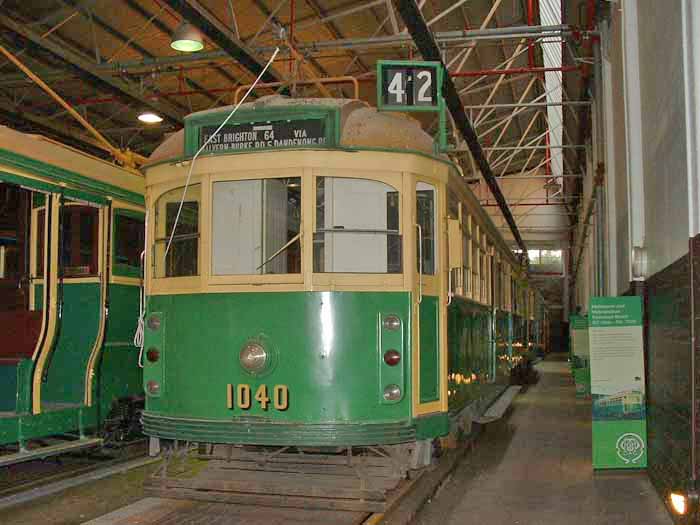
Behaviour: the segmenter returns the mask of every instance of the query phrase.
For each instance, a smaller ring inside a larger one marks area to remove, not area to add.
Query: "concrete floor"
[[[591,424],[590,401],[576,399],[565,356],[553,355],[538,365],[541,377],[539,383],[517,398],[510,415],[501,421],[487,426],[474,451],[468,454],[445,485],[416,518],[416,525],[463,525],[467,524],[512,525],[668,525],[672,522],[645,473],[615,472],[610,471],[594,473],[591,464]]]

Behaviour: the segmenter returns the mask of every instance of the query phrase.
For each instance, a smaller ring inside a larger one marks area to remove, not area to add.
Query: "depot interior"
[[[549,313],[551,352],[568,351],[570,315],[588,313],[593,296],[636,296],[643,297],[648,430],[648,478],[657,491],[643,498],[659,498],[675,521],[696,504],[700,446],[698,390],[700,384],[695,309],[699,303],[700,201],[700,5],[693,0],[440,0],[415,2],[425,24],[422,36],[403,21],[400,3],[387,0],[119,0],[0,0],[0,46],[28,68],[30,76],[5,55],[0,56],[0,124],[19,131],[42,135],[97,157],[136,166],[183,124],[186,114],[234,104],[276,49],[280,49],[261,86],[250,94],[250,101],[285,90],[289,96],[355,98],[377,106],[376,65],[378,60],[442,60],[490,171],[486,175],[452,114],[446,120],[449,156],[516,255],[528,261],[528,276],[543,293]],[[226,209],[255,199],[254,221],[235,225],[240,242],[254,245],[265,222],[270,245],[279,246],[299,232],[300,183],[293,179],[218,182],[213,205],[213,237],[230,227]],[[316,204],[326,218],[356,230],[386,230],[399,214],[391,185],[331,177],[314,189]],[[25,221],[32,206],[30,193],[14,185],[0,184],[0,309],[27,309],[28,299],[18,284],[29,240]],[[331,230],[314,255],[314,267],[330,272],[398,272],[397,257],[387,239],[355,233],[334,236]],[[96,209],[77,205],[65,213],[64,264],[72,276],[89,276],[97,273]],[[218,243],[212,258],[213,275],[249,274],[260,265],[252,250]],[[300,273],[300,254],[294,247],[264,267],[264,273]],[[38,336],[38,318],[28,317],[23,329],[8,332],[29,354]],[[418,112],[405,116],[418,120],[424,130],[435,137],[441,125],[435,113]],[[139,223],[126,217],[118,226],[126,240],[142,237]],[[123,260],[137,267],[140,254],[127,241],[119,249]],[[421,43],[426,37],[436,43],[440,56],[422,56]],[[178,193],[167,205],[168,223],[176,211]],[[179,273],[193,272],[185,260]],[[90,124],[93,132],[78,121],[74,113]],[[493,186],[499,187],[503,202],[493,194]],[[115,159],[114,149],[130,154]]]

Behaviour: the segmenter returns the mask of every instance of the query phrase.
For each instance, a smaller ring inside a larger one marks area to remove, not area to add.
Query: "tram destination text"
[[[283,120],[258,123],[243,123],[224,126],[212,139],[207,145],[203,152],[208,153],[242,150],[284,148],[323,146],[327,145],[325,129],[325,121],[320,118],[294,121]],[[200,135],[200,146],[207,142],[219,126],[206,126],[201,128]]]

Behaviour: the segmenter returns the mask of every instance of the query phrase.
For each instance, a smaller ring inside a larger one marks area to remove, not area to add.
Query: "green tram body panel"
[[[145,430],[159,436],[193,440],[265,444],[346,445],[409,441],[415,436],[411,422],[410,353],[410,294],[403,292],[281,292],[152,296],[149,300],[149,312],[159,312],[162,326],[156,331],[146,329],[146,349],[157,348],[161,355],[156,363],[145,362],[144,381],[161,380],[161,396],[148,396],[144,422]],[[402,321],[402,345],[390,345],[402,354],[402,398],[395,402],[385,402],[379,379],[385,365],[381,320],[387,314],[397,315]],[[261,342],[272,356],[272,365],[258,377],[244,371],[239,363],[239,351],[249,341]],[[254,396],[261,384],[271,391],[280,384],[288,388],[288,408],[279,411],[270,404],[265,411]],[[240,409],[236,398],[232,409],[227,406],[227,387],[233,385],[235,398],[238,384],[249,385],[252,399],[250,409]]]
[[[143,419],[145,432],[155,437],[193,441],[269,445],[342,446],[398,443],[447,435],[450,425],[448,413],[436,413],[413,419],[411,404],[411,294],[407,292],[263,292],[163,295],[149,297],[149,314],[160,317],[160,328],[146,330],[145,350],[157,349],[160,357],[154,362],[145,361],[144,384],[154,380],[161,385],[158,395],[148,395]],[[506,388],[509,378],[508,361],[499,368],[492,333],[493,314],[487,306],[456,298],[448,310],[449,415],[455,416],[468,406],[477,405],[480,412]],[[244,371],[239,364],[239,351],[249,341],[260,342],[273,351],[273,365],[257,378]],[[421,337],[421,360],[434,360],[419,370],[421,380],[434,377],[436,381],[420,391],[422,401],[426,392],[439,392],[439,348],[437,332]],[[385,402],[382,396],[388,366],[383,361],[383,353],[391,347],[402,352],[400,367],[402,399],[394,403]],[[281,412],[270,406],[264,411],[253,395],[262,384],[270,391],[278,384],[289,388],[289,407]],[[386,314],[397,314],[402,322],[400,345],[389,339],[380,321]],[[426,333],[438,314],[438,298],[424,297],[422,301]],[[243,410],[238,406],[236,389],[239,384],[250,385],[251,407]],[[227,405],[227,388],[230,383],[233,394],[233,409]]]
[[[108,416],[114,402],[121,399],[140,396],[142,392],[142,374],[138,364],[139,351],[132,342],[139,299],[139,287],[132,285],[109,284],[110,309],[99,359],[96,369],[97,379],[94,384],[96,404],[88,408],[83,403],[85,366],[97,334],[101,301],[98,284],[82,283],[64,285],[64,312],[51,359],[43,394],[44,413],[31,415],[31,388],[33,365],[31,359],[22,359],[16,364],[0,364],[0,411],[15,415],[0,417],[0,445],[69,432],[96,430]],[[37,284],[37,307],[41,308],[42,287]]]
[[[42,396],[42,403],[81,404],[84,398],[84,382],[75,376],[84,375],[88,360],[98,335],[101,313],[101,287],[99,283],[72,283],[67,279],[63,285],[62,295],[63,305],[59,328],[50,357],[49,367],[45,374]]]

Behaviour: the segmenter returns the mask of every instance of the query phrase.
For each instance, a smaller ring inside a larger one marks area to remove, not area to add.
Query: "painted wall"
[[[643,153],[645,243],[649,258],[649,275],[656,273],[680,258],[688,251],[689,221],[687,194],[688,190],[688,176],[686,158],[685,96],[683,53],[683,31],[681,2],[659,2],[655,0],[639,0],[637,14],[640,61],[639,65]]]
[[[630,240],[628,195],[626,138],[625,105],[619,103],[619,94],[624,93],[624,69],[621,65],[624,57],[623,42],[622,11],[613,9],[611,22],[603,45],[606,133],[611,140],[606,141],[606,198],[609,212],[608,219],[609,257],[609,293],[614,295],[624,293],[627,289],[631,280],[630,259],[632,245]]]

